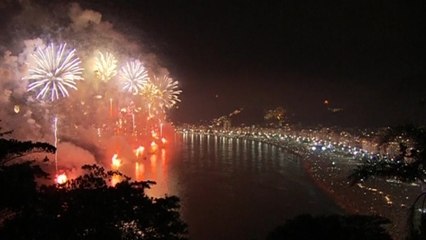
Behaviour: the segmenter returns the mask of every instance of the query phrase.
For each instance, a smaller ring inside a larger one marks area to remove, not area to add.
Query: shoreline
[[[331,160],[324,156],[320,156],[312,154],[308,154],[302,157],[302,164],[305,172],[315,185],[329,197],[339,207],[347,214],[374,215],[385,217],[392,222],[388,225],[384,226],[394,240],[406,239],[407,231],[408,208],[419,192],[415,187],[409,186],[394,185],[381,179],[371,179],[361,185],[356,185],[350,186],[346,179],[349,175],[352,168],[347,166],[343,159],[337,159],[336,164],[331,167],[329,162]]]
[[[392,222],[384,227],[394,240],[406,239],[408,226],[407,222],[409,208],[421,191],[419,186],[393,181],[387,181],[383,179],[371,177],[367,181],[351,186],[348,181],[348,177],[356,167],[360,165],[361,161],[353,156],[342,152],[334,152],[310,151],[304,143],[294,142],[282,142],[278,139],[252,136],[231,136],[223,133],[223,137],[242,137],[252,141],[261,142],[266,144],[275,146],[282,151],[295,155],[300,159],[303,170],[312,183],[322,191],[336,206],[342,210],[342,214],[377,215],[388,219]],[[214,133],[206,133],[208,134],[215,135]]]
[[[354,209],[351,208],[343,203],[342,199],[339,199],[338,197],[333,190],[331,190],[323,183],[319,181],[313,176],[312,165],[308,158],[303,158],[302,161],[302,165],[304,170],[308,177],[316,187],[317,187],[332,201],[346,214],[356,214],[359,212]]]

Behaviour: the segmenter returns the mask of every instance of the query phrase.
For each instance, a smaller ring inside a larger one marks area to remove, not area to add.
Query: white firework
[[[175,81],[167,75],[163,75],[163,76],[159,78],[155,76],[154,75],[154,79],[152,82],[153,86],[154,84],[158,90],[158,95],[160,103],[160,105],[165,107],[167,108],[171,108],[178,102],[180,102],[179,95],[182,91],[183,90],[178,89],[178,81]]]
[[[119,75],[122,82],[122,89],[127,92],[129,92],[135,95],[139,93],[143,88],[149,79],[148,77],[148,73],[142,63],[138,60],[134,60],[134,61],[127,62],[121,69]]]
[[[114,77],[117,73],[117,61],[113,54],[106,52],[104,55],[102,52],[98,52],[96,57],[95,60],[95,69],[96,77],[101,80],[103,81],[107,81]]]
[[[45,48],[38,48],[33,55],[35,61],[35,65],[29,67],[28,76],[23,78],[30,81],[27,91],[34,91],[38,92],[36,98],[44,100],[47,96],[52,101],[59,99],[61,97],[69,97],[68,87],[77,91],[76,81],[83,80],[82,76],[83,68],[80,67],[81,61],[75,54],[76,49],[67,49],[66,44],[61,44],[58,46],[51,44]]]

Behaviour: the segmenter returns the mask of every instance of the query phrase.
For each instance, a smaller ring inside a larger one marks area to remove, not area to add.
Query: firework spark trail
[[[58,119],[56,116],[54,119],[54,145],[56,149],[55,154],[55,167],[56,173],[58,172],[58,168],[57,159],[58,151],[57,147],[58,141],[57,133],[58,131]]]
[[[102,52],[98,52],[97,56],[95,59],[95,68],[96,76],[99,80],[106,81],[110,80],[112,78],[116,75],[117,75],[117,59],[111,53],[107,52],[104,55]]]
[[[69,50],[66,48],[66,44],[61,44],[57,48],[53,43],[44,49],[37,49],[33,56],[36,65],[29,68],[29,75],[23,78],[30,81],[27,91],[38,91],[36,98],[39,99],[45,99],[49,92],[50,94],[50,100],[53,101],[58,99],[61,97],[68,97],[69,95],[67,88],[77,90],[76,81],[83,80],[82,75],[83,68],[80,67],[81,61],[75,54],[76,49]]]
[[[122,80],[123,90],[131,93],[135,95],[139,93],[143,88],[149,79],[148,77],[148,73],[143,65],[138,59],[137,60],[128,62],[121,68],[120,73],[120,79]]]

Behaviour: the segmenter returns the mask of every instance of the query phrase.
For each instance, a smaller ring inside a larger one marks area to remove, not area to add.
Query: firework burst
[[[30,81],[27,91],[38,91],[36,99],[45,99],[49,97],[51,101],[57,100],[61,97],[69,97],[68,87],[77,91],[76,81],[83,80],[82,75],[83,68],[80,67],[81,61],[75,54],[75,49],[67,49],[66,44],[61,44],[58,46],[51,44],[45,48],[41,48],[37,49],[33,56],[35,64],[29,68],[28,74],[29,75],[23,78]]]
[[[151,104],[161,97],[161,94],[157,86],[150,81],[147,81],[142,90],[140,93],[140,95],[142,95],[146,101],[151,103]]]
[[[161,93],[157,86],[150,81],[148,81],[144,86],[140,94],[143,98],[144,102],[147,103],[148,111],[148,118],[149,118],[153,117],[153,113],[156,113],[159,107],[164,113],[164,109],[161,106]]]
[[[139,93],[143,88],[149,79],[148,77],[148,73],[145,68],[140,61],[136,60],[135,61],[131,61],[126,63],[127,64],[123,66],[120,71],[120,78],[122,82],[122,88],[124,91],[129,92],[135,95]]]
[[[117,61],[115,57],[111,53],[107,52],[105,54],[101,52],[98,52],[96,57],[95,60],[95,70],[96,76],[99,80],[106,81],[107,81],[114,77],[117,73]]]
[[[180,102],[179,95],[179,94],[183,91],[178,88],[178,81],[175,81],[167,75],[163,75],[162,77],[158,77],[154,76],[154,80],[152,82],[153,85],[155,85],[158,91],[157,95],[159,99],[160,103],[160,106],[170,109],[171,108],[178,102]]]

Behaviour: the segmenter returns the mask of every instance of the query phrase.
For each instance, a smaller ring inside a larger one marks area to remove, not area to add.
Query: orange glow
[[[165,165],[166,157],[166,150],[165,149],[161,149],[161,160],[163,167]]]
[[[329,102],[326,98],[326,100],[324,100],[324,104],[326,105],[330,103]]]
[[[119,168],[121,165],[122,164],[120,159],[118,158],[118,154],[114,154],[112,158],[112,166],[115,168]]]
[[[140,146],[134,151],[137,158],[143,154],[145,148],[142,146]]]
[[[110,117],[113,117],[113,100],[111,97],[109,100],[110,104],[110,108],[109,109],[110,113]]]
[[[158,147],[158,146],[153,140],[151,143],[151,153],[155,153],[157,151]]]
[[[162,144],[166,144],[167,142],[167,141],[164,137],[162,138],[161,139]]]
[[[157,155],[154,154],[150,156],[151,171],[153,175],[153,177],[155,177],[156,169],[155,171],[156,167],[157,159]]]
[[[151,130],[151,135],[154,139],[158,139],[158,134],[153,130],[152,132]]]
[[[136,181],[140,181],[142,180],[142,176],[144,173],[144,164],[142,163],[136,162],[135,165],[135,177]]]
[[[114,174],[111,179],[111,185],[114,186],[118,183],[122,181],[121,176],[116,174]]]
[[[65,173],[62,173],[56,176],[56,183],[60,185],[65,184],[68,180],[68,179]]]

